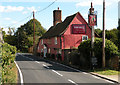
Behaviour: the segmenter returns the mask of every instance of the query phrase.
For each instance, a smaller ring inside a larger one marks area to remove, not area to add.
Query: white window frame
[[[48,52],[49,53],[51,53],[51,49],[49,47]]]
[[[43,39],[41,39],[41,45],[43,45]]]
[[[83,40],[83,37],[87,37],[87,41],[88,40],[88,36],[87,35],[83,35],[82,38],[82,41],[84,41],[86,40]]]
[[[38,49],[39,51],[39,47],[38,45]]]
[[[43,52],[43,49],[41,49],[41,52]]]
[[[57,44],[57,37],[53,38],[55,39],[55,44]]]

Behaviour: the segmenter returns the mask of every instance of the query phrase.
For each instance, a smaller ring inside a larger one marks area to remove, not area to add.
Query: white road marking
[[[44,64],[43,65],[44,67],[49,68],[49,67]]]
[[[68,81],[76,85],[79,85],[70,79],[68,79]]]
[[[40,63],[41,62],[35,61],[36,63]]]
[[[83,72],[77,69],[75,69],[71,67],[58,63],[55,64],[57,64],[68,68],[79,72]],[[49,62],[56,63],[52,61],[51,61]]]
[[[102,78],[92,75],[90,75],[97,79],[101,79]]]
[[[54,70],[51,70],[60,76],[64,76],[63,75]]]
[[[110,83],[115,83],[113,82],[108,80],[104,80]]]
[[[86,74],[87,74],[89,73],[83,72],[81,73]]]
[[[20,75],[21,85],[25,85],[23,83],[23,76],[21,71],[17,63],[16,62],[16,61],[13,62],[17,65],[16,66],[18,69]]]

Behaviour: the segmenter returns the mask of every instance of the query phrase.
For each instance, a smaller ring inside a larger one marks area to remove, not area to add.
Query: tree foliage
[[[33,19],[32,19],[23,25],[19,27],[18,28],[15,33],[15,29],[13,28],[9,28],[8,34],[7,35],[4,30],[3,32],[2,30],[3,36],[4,41],[11,45],[18,47],[16,48],[23,52],[27,52],[29,47],[33,46]],[[40,37],[41,36],[47,31],[41,26],[40,22],[35,19],[35,36],[36,40],[35,38],[35,44],[37,44]]]
[[[119,30],[117,29],[113,29],[111,30],[105,30],[105,35],[106,39],[107,39],[113,42],[116,46],[120,47],[120,44],[118,40],[119,40]],[[101,39],[102,37],[102,30],[98,29],[95,29],[95,32],[100,35]]]
[[[27,52],[29,47],[33,46],[33,30],[34,32],[33,27],[33,19],[32,19],[25,24],[18,28],[18,29],[15,34],[16,39],[17,43],[16,46],[17,44],[17,48],[24,52]],[[43,35],[46,31],[41,25],[40,22],[35,19],[35,39],[36,37],[35,41],[37,45],[39,37]]]
[[[106,60],[109,60],[110,58],[116,56],[114,55],[118,55],[118,47],[111,41],[106,39],[105,42],[106,42],[105,45],[105,50]],[[79,48],[79,52],[87,59],[90,60],[91,52],[91,40],[86,40],[88,41],[81,42],[81,43],[78,48]],[[102,58],[102,39],[100,38],[96,38],[94,44],[94,50],[93,48],[95,55],[96,58],[97,56],[98,60],[99,66],[101,66]]]
[[[3,84],[5,83],[9,83],[13,80],[8,80],[10,79],[6,76],[9,76],[11,73],[11,69],[13,68],[14,64],[15,57],[16,51],[17,50],[16,47],[10,45],[6,43],[2,43],[4,44],[1,44],[2,50],[1,49],[2,55],[2,65],[1,63],[2,69],[2,77],[1,81]]]

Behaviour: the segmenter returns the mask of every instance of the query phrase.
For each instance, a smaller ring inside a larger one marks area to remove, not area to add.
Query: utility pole
[[[33,27],[34,31],[33,36],[33,54],[35,50],[35,15],[33,10]]]
[[[102,45],[103,43],[102,48],[102,66],[104,70],[105,66],[105,0],[103,0],[103,41]]]

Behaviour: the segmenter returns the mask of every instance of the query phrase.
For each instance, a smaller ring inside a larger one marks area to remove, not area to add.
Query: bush
[[[90,63],[91,61],[90,62],[91,56],[91,40],[86,40],[88,41],[81,42],[81,43],[78,48],[79,51],[84,58],[85,56],[85,59],[87,59],[89,63],[88,65],[92,64]],[[105,57],[107,61],[112,57],[116,56],[117,54],[118,56],[118,49],[116,45],[111,41],[106,39],[105,42],[106,42],[105,45],[105,53],[106,57]],[[93,48],[95,55],[96,59],[97,57],[98,62],[97,65],[98,63],[98,67],[101,67],[102,63],[102,39],[100,38],[96,38],[94,44],[94,50]]]
[[[62,60],[62,58],[61,54],[57,53],[59,54],[56,54],[57,60],[60,61]]]
[[[55,54],[52,54],[51,57],[53,59],[55,59]]]
[[[3,44],[2,45],[2,67],[4,68],[5,65],[10,65],[10,63],[13,63],[15,59],[16,49],[17,48],[6,43],[5,43]]]
[[[51,58],[51,54],[50,53],[46,53],[46,57],[50,59]]]
[[[41,57],[44,57],[44,53],[42,51],[40,54]]]
[[[9,79],[7,78],[9,77],[5,77],[11,74],[12,73],[11,69],[15,66],[14,63],[16,51],[16,47],[10,45],[6,43],[3,43],[2,46],[2,83],[4,83],[13,82]]]
[[[75,65],[79,65],[80,56],[78,52],[76,51],[72,51],[72,52],[68,54],[68,58],[69,64]]]

